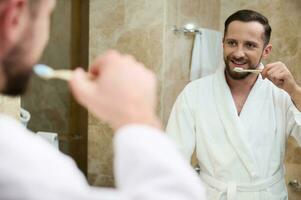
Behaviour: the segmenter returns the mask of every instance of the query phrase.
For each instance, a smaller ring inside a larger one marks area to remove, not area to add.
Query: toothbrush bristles
[[[42,78],[48,79],[52,77],[54,73],[54,70],[48,66],[43,64],[38,64],[34,66],[33,70],[35,74]]]

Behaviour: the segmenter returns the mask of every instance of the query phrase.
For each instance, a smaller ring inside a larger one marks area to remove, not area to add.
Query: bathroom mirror
[[[301,2],[293,1],[286,2],[278,1],[272,5],[267,1],[262,1],[254,3],[242,0],[229,1],[225,0],[215,1],[209,3],[205,1],[191,1],[194,8],[180,3],[181,8],[178,7],[181,14],[177,13],[177,20],[174,24],[180,26],[191,21],[205,28],[223,32],[223,24],[226,18],[237,10],[244,9],[249,9],[256,10],[264,14],[269,20],[273,30],[271,41],[273,45],[272,53],[269,58],[265,63],[275,62],[280,60],[286,64],[298,83],[301,84],[301,73],[300,66],[301,59],[298,41],[301,40],[299,36],[301,31],[299,27],[301,23],[299,11],[301,7]],[[161,117],[166,124],[173,103],[180,92],[189,81],[190,68],[192,57],[192,51],[194,38],[190,38],[184,34],[180,35],[178,33],[176,38],[168,35],[172,39],[165,45],[170,45],[165,52],[166,58],[163,81],[162,81],[168,89],[163,87],[161,102]],[[285,177],[286,185],[289,195],[290,200],[301,198],[300,186],[301,180],[301,161],[300,157],[301,153],[301,148],[291,136],[288,140],[285,159],[286,174]],[[202,6],[206,7],[211,12],[194,12],[193,8],[197,9],[200,2],[203,2]],[[177,24],[175,23],[180,21],[182,12],[186,14],[185,18],[189,20]],[[294,13],[290,17],[286,13]],[[196,20],[196,16],[200,16],[200,18]],[[275,197],[275,199],[280,199],[280,197]],[[178,56],[172,57],[173,54]],[[198,163],[194,160],[194,164]],[[173,44],[173,48],[170,48]]]

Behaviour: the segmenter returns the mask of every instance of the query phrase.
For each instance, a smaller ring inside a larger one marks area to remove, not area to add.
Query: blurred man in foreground
[[[0,199],[11,200],[21,199],[26,200],[53,200],[57,199],[68,200],[98,199],[103,200],[130,200],[134,199],[145,200],[149,199],[153,200],[160,199],[187,200],[202,199],[203,195],[202,187],[197,177],[181,157],[167,138],[162,134],[159,121],[155,115],[156,97],[156,83],[154,75],[140,63],[130,56],[111,51],[102,56],[98,57],[91,68],[91,72],[95,77],[94,81],[89,80],[87,74],[80,69],[76,71],[70,83],[72,91],[78,101],[97,117],[109,123],[116,131],[114,140],[116,189],[93,188],[88,185],[85,178],[76,166],[73,160],[57,151],[13,120],[3,115],[0,116]],[[32,67],[39,59],[48,40],[50,15],[55,6],[55,0],[0,0],[0,90],[2,94],[18,95],[24,92],[32,71]]]

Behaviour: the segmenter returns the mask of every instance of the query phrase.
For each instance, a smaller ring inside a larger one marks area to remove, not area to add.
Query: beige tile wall
[[[19,120],[20,110],[20,98],[18,97],[14,98],[1,95],[0,98],[0,113],[3,114],[7,115],[16,119]]]
[[[140,61],[144,62],[147,67],[153,70],[158,74],[162,66],[163,44],[163,35],[164,7],[165,1],[159,0],[148,1],[140,0],[90,0],[90,63],[99,54],[110,48],[117,49],[122,52],[126,52],[135,56]],[[88,176],[89,180],[93,185],[112,186],[114,182],[112,174],[112,132],[108,126],[100,122],[91,116],[89,116],[88,133]]]
[[[168,0],[166,7],[166,18],[164,36],[164,64],[161,70],[160,79],[162,83],[160,105],[159,107],[160,111],[160,115],[164,125],[166,125],[171,109],[176,98],[180,92],[189,81],[191,53],[193,45],[194,35],[176,34],[170,30],[175,25],[180,27],[187,23],[194,23],[199,26],[212,29],[218,30],[219,26],[219,22],[220,4],[219,0],[214,0],[210,1],[206,0]]]

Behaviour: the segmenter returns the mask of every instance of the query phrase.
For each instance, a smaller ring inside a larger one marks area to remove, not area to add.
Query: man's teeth
[[[243,65],[247,63],[245,62],[238,62],[232,61],[233,63],[239,65]]]

